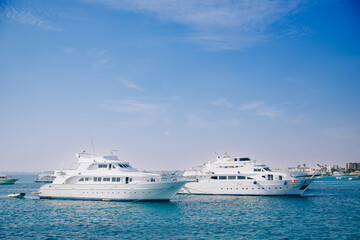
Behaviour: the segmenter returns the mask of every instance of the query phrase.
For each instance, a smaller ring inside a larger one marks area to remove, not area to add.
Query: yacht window
[[[257,172],[261,171],[261,169],[254,169],[255,172]]]
[[[129,182],[132,182],[132,178],[131,179],[130,177]]]
[[[113,177],[112,180],[112,182],[121,182],[121,178],[119,177]]]
[[[110,181],[110,178],[103,178],[103,181]]]
[[[219,176],[219,180],[226,180],[226,176]]]
[[[254,179],[251,177],[247,177],[247,179]]]
[[[262,178],[266,178],[263,174]]]
[[[94,182],[98,181],[99,183],[101,181],[101,177],[94,177]]]
[[[237,179],[244,180],[242,179],[246,179],[246,177],[244,176],[237,176]]]
[[[271,171],[271,169],[269,168],[264,168],[265,171]]]
[[[117,164],[122,168],[124,168],[123,164]]]
[[[231,180],[235,180],[236,178],[236,176],[228,176],[228,179]]]
[[[228,168],[228,166],[225,166],[225,168]]]
[[[229,168],[234,168],[234,166],[230,166]]]
[[[283,178],[280,174],[279,176],[279,180],[282,180]]]
[[[239,158],[239,161],[250,161],[250,159],[248,158]]]
[[[211,176],[211,179],[217,180],[219,178],[216,176]]]
[[[151,182],[155,182],[155,179],[153,178],[151,178]],[[131,183],[131,178],[130,181]]]
[[[84,181],[84,178],[80,178],[82,179],[79,179],[79,181]]]
[[[268,180],[273,180],[273,175],[268,175]]]
[[[100,164],[99,163],[98,168],[107,168],[107,164]]]
[[[85,181],[89,181],[90,180],[87,176],[85,179]]]
[[[237,158],[234,158],[235,163],[237,160]]]

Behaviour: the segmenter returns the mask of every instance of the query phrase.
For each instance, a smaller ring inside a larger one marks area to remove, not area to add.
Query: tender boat
[[[185,172],[183,176],[186,178],[192,178],[196,181],[187,183],[179,193],[186,194],[236,195],[265,195],[276,196],[301,195],[309,186],[314,181],[314,177],[306,177],[306,173],[296,173],[276,171],[271,170],[268,166],[251,160],[250,158],[232,157],[228,156],[222,157],[218,156],[215,162],[207,162],[202,166]]]
[[[8,197],[17,198],[22,198],[27,194],[25,193],[15,193],[13,194],[9,194]]]
[[[55,177],[54,172],[52,171],[48,171],[40,173],[38,177],[34,180],[34,182],[39,183],[52,183],[54,181]]]
[[[0,176],[0,184],[13,184],[18,180],[20,179],[18,178],[14,178],[11,176]]]
[[[181,181],[169,180],[163,181],[160,175],[151,173],[141,172],[131,167],[128,162],[121,161],[118,157],[113,155],[109,156],[95,156],[91,154],[83,152],[76,155],[78,162],[70,168],[62,170],[55,170],[55,179],[52,184],[46,184],[40,187],[37,193],[40,199],[61,199],[119,201],[169,201],[184,185],[188,181]]]

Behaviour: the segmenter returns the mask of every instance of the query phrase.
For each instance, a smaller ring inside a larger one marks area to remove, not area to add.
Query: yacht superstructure
[[[55,171],[55,178],[52,184],[48,184],[41,186],[37,194],[42,199],[72,199],[95,200],[122,201],[168,201],[182,188],[186,181],[162,181],[161,176],[157,174],[141,172],[132,168],[128,162],[121,161],[117,156],[105,156],[97,157],[91,154],[83,152],[76,155],[78,163],[72,166],[71,169]]]
[[[196,179],[194,180],[196,181],[187,183],[179,193],[186,194],[205,194],[228,195],[301,195],[315,179],[311,178],[307,178],[304,174],[299,174],[276,171],[272,171],[269,167],[263,164],[253,161],[249,158],[233,157],[228,156],[222,157],[218,156],[215,162],[211,162],[209,161],[202,166],[191,170],[185,171],[184,177]]]

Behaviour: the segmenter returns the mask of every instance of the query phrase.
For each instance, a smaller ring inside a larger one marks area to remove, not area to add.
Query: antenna
[[[94,155],[95,153],[95,151],[92,137],[90,130],[88,130],[89,132],[91,143],[93,151]]]

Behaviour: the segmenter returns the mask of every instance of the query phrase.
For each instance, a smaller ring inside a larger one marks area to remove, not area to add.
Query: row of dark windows
[[[281,187],[274,187],[274,189],[279,189],[277,188],[282,189],[282,187]],[[227,188],[225,189],[228,190],[232,190],[233,190],[234,189],[233,188]],[[249,190],[249,188],[242,188],[242,190]],[[258,190],[262,189],[262,190],[266,189],[263,187],[262,188],[258,188]],[[238,190],[240,189],[238,188],[235,189],[235,187],[234,190]],[[221,190],[225,190],[224,188],[221,188]],[[251,188],[253,190],[256,188]],[[270,189],[271,189],[271,187],[267,188]],[[288,189],[288,187],[285,188]]]
[[[266,167],[266,168],[261,169],[263,168],[255,168],[254,171],[256,172],[267,171],[271,171],[271,169]],[[239,166],[237,165],[233,166],[219,166],[219,168],[239,168]]]
[[[110,167],[115,168],[115,166],[111,164],[107,165],[109,164],[98,164],[98,168],[107,168],[109,165],[109,169],[110,169],[112,168]],[[117,165],[121,168],[130,168],[132,167],[128,164],[119,164]]]
[[[83,177],[85,178],[81,178],[80,177],[79,182],[88,181],[100,182],[102,181],[105,182],[121,182],[121,179],[123,178],[117,177],[111,177],[113,178],[107,177],[93,177],[95,178],[87,177]],[[126,177],[125,178],[125,182],[127,182],[125,183],[132,182],[132,178]]]
[[[234,158],[235,163],[237,161],[250,161],[250,158]]]
[[[234,180],[238,179],[239,180],[252,179],[254,178],[243,176],[211,176],[211,179],[216,180]]]

